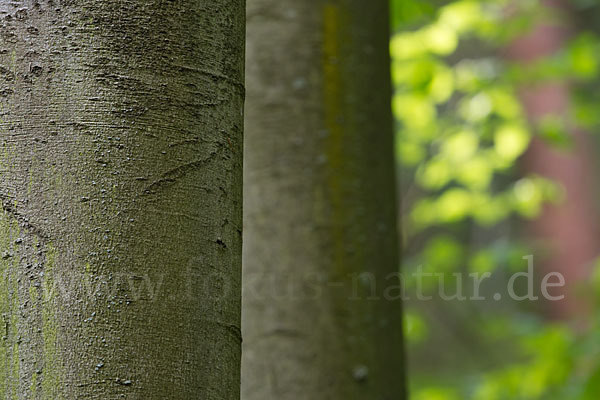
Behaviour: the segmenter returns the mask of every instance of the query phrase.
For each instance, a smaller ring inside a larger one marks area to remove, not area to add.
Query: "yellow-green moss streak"
[[[20,336],[19,327],[20,323],[19,318],[19,294],[18,273],[19,263],[13,256],[11,266],[10,283],[11,288],[10,325],[9,337],[12,343],[12,356],[10,374],[10,378],[12,382],[12,397],[18,398],[20,377],[19,376],[20,363],[19,352],[19,344],[22,339]]]
[[[8,280],[9,269],[11,262],[6,259],[0,259],[0,354],[0,398],[5,399],[9,391],[10,379],[8,359],[8,355],[11,353],[9,337],[10,321],[10,288]],[[8,250],[8,233],[9,232],[8,219],[6,213],[2,211],[0,214],[0,246],[4,249],[0,249],[0,253]]]
[[[59,355],[58,346],[58,323],[56,314],[56,310],[58,306],[56,289],[54,280],[56,257],[56,251],[53,246],[49,244],[46,251],[46,259],[42,284],[42,327],[43,349],[43,365],[41,386],[45,398],[61,399],[62,395],[59,389],[62,383],[60,375],[62,370],[62,361]]]
[[[30,367],[34,362],[35,354],[23,354],[24,349],[36,340],[31,333],[35,320],[29,311],[35,309],[37,300],[30,297],[27,292],[27,286],[22,284],[26,280],[24,270],[27,270],[21,260],[29,259],[31,247],[23,245],[23,237],[27,236],[27,232],[22,229],[22,222],[13,212],[2,209],[0,213],[0,313],[1,317],[0,326],[0,358],[2,365],[0,372],[0,398],[18,399],[30,395],[26,394],[29,389],[25,383],[23,376],[31,374]],[[3,208],[7,202],[3,199]]]

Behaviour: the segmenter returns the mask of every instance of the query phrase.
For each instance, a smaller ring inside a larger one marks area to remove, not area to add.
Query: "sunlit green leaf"
[[[482,155],[477,155],[479,156],[473,157],[457,166],[456,171],[457,180],[467,186],[479,190],[486,189],[492,180],[493,170],[492,166],[489,160]]]
[[[434,105],[429,99],[424,96],[416,95],[396,95],[393,99],[392,106],[394,113],[398,119],[400,119],[407,129],[411,129],[417,132],[425,132],[425,128],[429,125],[433,123],[436,116],[436,111]]]
[[[423,43],[429,50],[435,54],[443,55],[447,55],[453,52],[456,48],[458,44],[458,38],[455,30],[450,26],[440,23],[433,24],[423,30],[422,34],[423,36]]]
[[[405,311],[403,317],[405,337],[409,342],[413,343],[417,343],[423,341],[427,336],[428,332],[428,328],[424,320],[415,312]]]
[[[472,200],[473,206],[471,210],[471,214],[480,225],[489,226],[497,223],[507,217],[511,210],[504,199],[499,196],[491,196],[484,192],[477,192],[472,195]]]
[[[445,235],[440,235],[430,240],[423,252],[425,261],[427,267],[435,271],[447,271],[461,264],[463,254],[463,248],[456,240],[449,236]]]
[[[413,400],[459,400],[460,398],[454,389],[442,388],[425,388],[413,394]]]
[[[506,119],[516,119],[520,117],[522,113],[520,104],[514,93],[513,93],[508,89],[497,86],[487,90],[486,92],[491,101],[494,112]]]
[[[401,139],[396,141],[396,154],[399,161],[404,165],[409,166],[413,166],[418,164],[424,160],[426,153],[422,145],[418,142]]]
[[[447,161],[441,158],[430,161],[423,165],[417,170],[416,179],[417,181],[422,187],[430,189],[437,189],[442,187],[450,181],[451,177],[451,173],[450,166]]]
[[[496,153],[501,157],[507,160],[513,160],[522,154],[528,146],[530,138],[528,132],[522,126],[515,124],[507,124],[500,127],[496,132],[494,138],[494,142]]]
[[[599,63],[598,52],[600,48],[598,39],[588,34],[579,35],[577,39],[572,42],[568,49],[568,53],[571,71],[573,75],[579,78],[584,79],[592,78],[596,76],[598,72]]]
[[[452,163],[460,163],[465,161],[472,157],[478,149],[479,143],[479,138],[473,131],[467,130],[462,130],[451,135],[442,142],[441,149],[441,154]]]
[[[553,114],[549,114],[541,119],[537,124],[537,128],[540,135],[547,142],[559,147],[564,148],[570,147],[574,144],[572,138],[568,131],[564,120],[559,116]]]
[[[485,249],[477,252],[472,256],[469,263],[469,267],[472,272],[480,273],[491,272],[495,267],[495,261],[493,253],[489,250]]]
[[[443,24],[452,27],[457,32],[461,33],[470,30],[480,22],[483,17],[482,13],[481,4],[476,1],[471,1],[468,0],[464,1],[455,1],[441,8],[439,16],[439,21]]]
[[[461,104],[460,111],[462,117],[466,120],[472,122],[476,122],[481,121],[488,117],[492,109],[492,103],[490,98],[485,93],[481,92],[472,97],[464,99]]]
[[[407,33],[395,34],[390,43],[390,51],[393,58],[399,60],[409,59],[424,55],[428,53],[429,49],[424,45],[421,34],[417,32],[405,32]]]
[[[434,71],[434,73],[429,85],[429,92],[432,97],[439,103],[443,102],[449,99],[452,94],[454,90],[454,77],[453,72],[449,68],[439,65]]]
[[[445,222],[452,222],[460,220],[469,214],[472,206],[472,198],[466,190],[458,188],[453,188],[444,192],[439,198],[436,204],[436,208],[440,221]]]

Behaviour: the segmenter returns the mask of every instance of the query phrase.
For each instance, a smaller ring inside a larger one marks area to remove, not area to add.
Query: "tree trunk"
[[[386,0],[366,4],[359,0],[322,1],[270,0],[250,0],[248,9],[247,110],[246,115],[244,277],[242,392],[243,400],[363,399],[402,399],[404,390],[401,318],[398,267],[392,128],[390,108],[388,6]]]
[[[577,128],[570,128],[573,144],[572,149],[561,151],[535,137],[521,164],[524,170],[546,177],[559,184],[565,189],[566,199],[559,205],[545,205],[542,215],[529,224],[534,238],[544,243],[548,253],[540,262],[544,273],[560,273],[565,279],[565,287],[554,289],[553,296],[566,296],[561,300],[548,304],[548,314],[553,318],[580,322],[588,317],[591,305],[577,293],[581,286],[589,277],[599,249],[597,238],[599,230],[597,222],[597,209],[594,203],[596,188],[592,157],[590,153],[591,141],[587,133]],[[532,31],[516,40],[507,50],[507,57],[522,63],[532,63],[559,51],[564,47],[570,35],[568,21],[549,17],[539,22]],[[533,84],[521,88],[521,98],[528,118],[534,123],[547,116],[568,117],[570,86],[564,79],[556,81]],[[552,12],[568,13],[569,3],[562,0],[547,0],[543,2],[550,16]]]
[[[240,331],[241,185],[244,19],[244,0],[168,1],[141,1],[28,0],[0,2],[0,234],[0,313],[0,399],[239,399]]]

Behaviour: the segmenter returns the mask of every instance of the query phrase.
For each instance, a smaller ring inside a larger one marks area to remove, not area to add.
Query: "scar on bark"
[[[0,200],[3,211],[8,215],[13,218],[17,220],[23,228],[32,234],[36,236],[44,243],[49,239],[49,236],[38,227],[35,226],[30,223],[28,218],[20,213],[12,203],[11,205],[11,198],[3,194],[0,194]]]
[[[144,194],[150,194],[154,193],[158,190],[172,185],[177,182],[177,180],[188,174],[190,172],[196,170],[201,167],[209,161],[210,157],[206,159],[192,161],[181,165],[171,169],[162,174],[162,177],[145,187],[143,191]]]
[[[173,67],[177,68],[183,72],[190,72],[206,76],[216,81],[221,81],[226,82],[237,90],[240,94],[245,95],[245,85],[241,82],[236,79],[216,71],[210,71],[186,65],[180,65],[174,64]]]
[[[230,334],[232,334],[238,343],[242,343],[243,339],[242,338],[242,333],[240,327],[236,326],[236,325],[219,322],[218,324],[225,328]]]

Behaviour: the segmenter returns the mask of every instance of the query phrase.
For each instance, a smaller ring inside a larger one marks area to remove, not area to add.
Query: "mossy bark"
[[[241,182],[243,98],[244,0],[122,0],[26,0],[0,2],[0,289],[0,399],[239,399],[241,256]]]
[[[336,0],[249,0],[247,15],[247,77],[248,99],[246,116],[244,249],[242,395],[243,400],[404,399],[404,383],[400,295],[398,268],[392,127],[390,107],[388,1]]]

